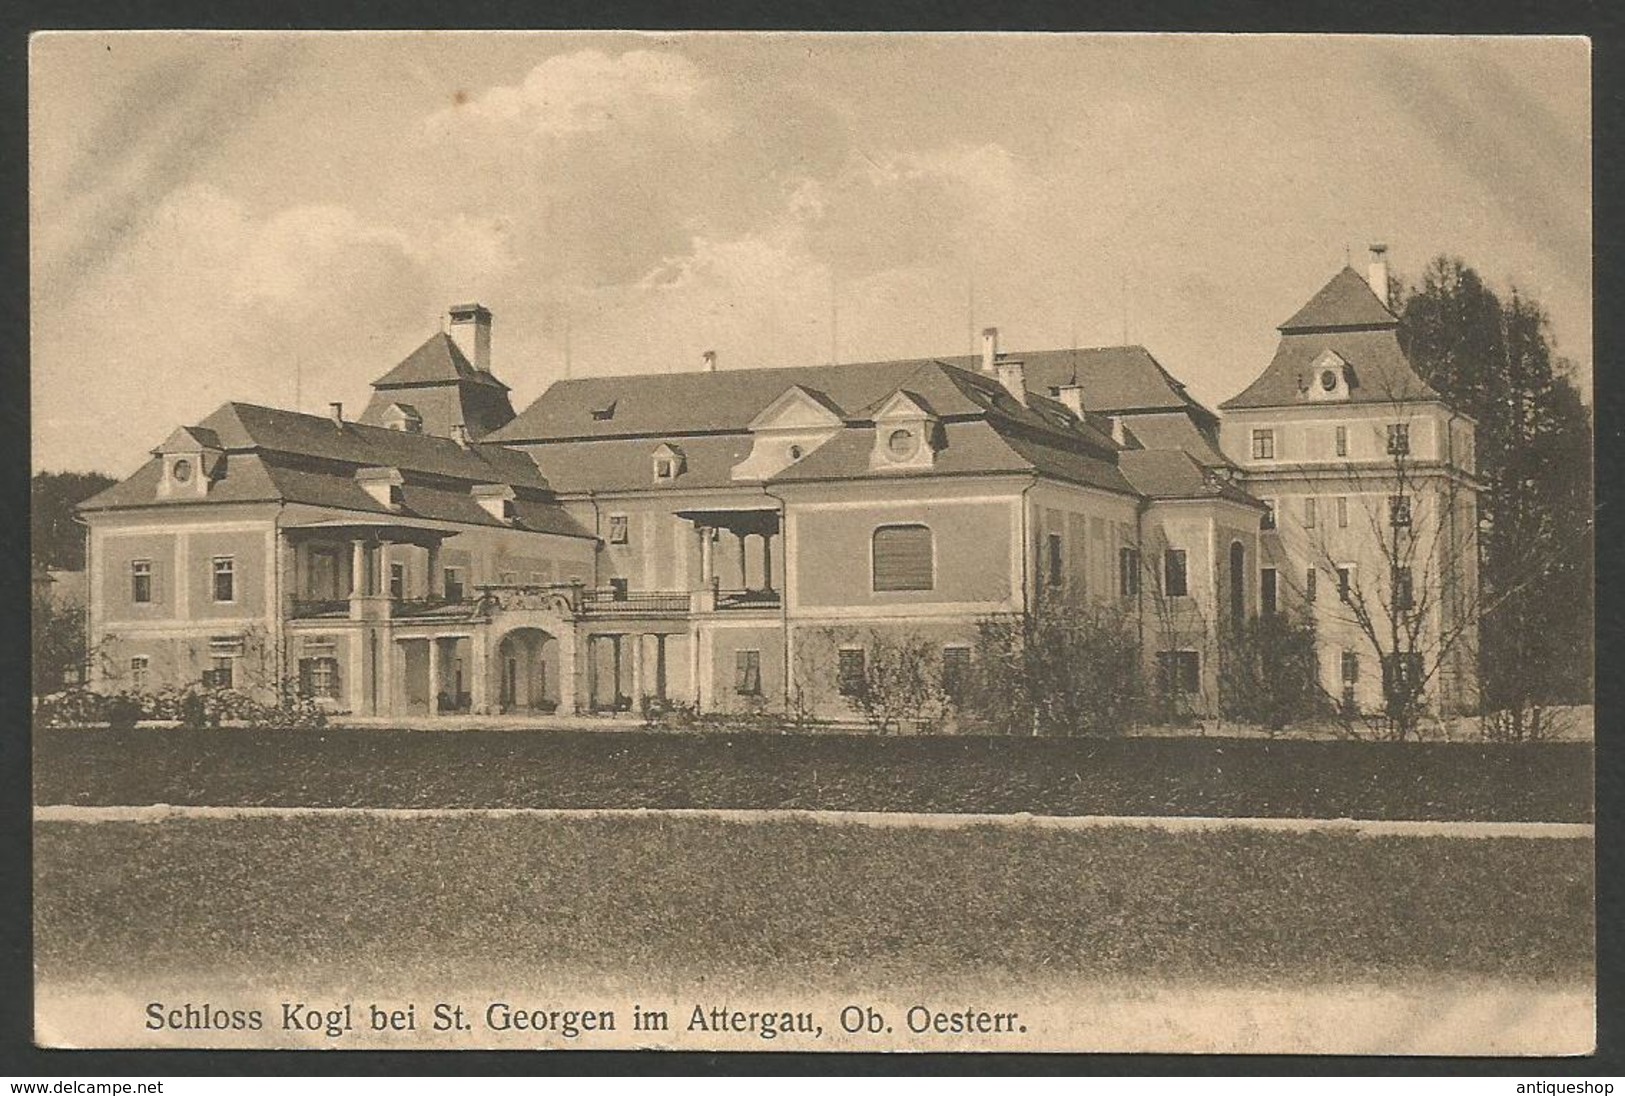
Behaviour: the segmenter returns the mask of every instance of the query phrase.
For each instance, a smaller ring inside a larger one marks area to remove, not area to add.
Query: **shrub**
[[[1144,700],[1140,645],[1126,613],[1117,607],[1099,603],[1077,604],[1046,596],[1035,611],[988,619],[980,623],[973,658],[976,687],[967,698],[967,707],[982,726],[1020,733],[1055,736],[1120,734],[1132,727]]]
[[[1220,704],[1222,714],[1227,718],[1260,725],[1275,734],[1291,723],[1328,715],[1330,706],[1319,684],[1315,626],[1311,617],[1272,612],[1246,621],[1237,629],[1222,636],[1220,647]]]

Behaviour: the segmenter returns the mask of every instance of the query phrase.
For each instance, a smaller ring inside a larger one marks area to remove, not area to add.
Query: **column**
[[[438,638],[430,637],[428,644],[428,711],[431,716],[439,714],[439,706],[438,699],[440,688],[439,649]]]
[[[740,590],[746,590],[750,589],[748,578],[747,547],[747,533],[741,532],[735,534],[738,541],[738,557],[740,576]]]
[[[559,705],[557,711],[559,715],[574,715],[577,711],[578,650],[577,633],[574,626],[566,626],[557,637],[557,648],[559,691]]]
[[[668,689],[666,659],[666,634],[658,633],[653,636],[654,642],[655,674],[654,695],[663,700],[667,698]]]
[[[631,671],[631,697],[634,713],[638,710],[640,701],[644,694],[644,683],[642,649],[644,637],[638,633],[634,633],[627,637],[631,642],[630,649]]]
[[[437,541],[432,541],[427,548],[427,568],[428,572],[426,593],[429,598],[434,599],[441,597],[443,593],[442,582],[442,570],[440,564],[441,544]]]
[[[713,542],[715,537],[715,532],[712,528],[705,526],[700,526],[698,530],[700,537],[701,565],[701,584],[703,588],[710,589],[715,583]]]
[[[380,540],[377,556],[379,563],[377,573],[377,587],[374,592],[381,596],[389,596],[391,592],[391,554],[392,542],[385,540]]]
[[[612,687],[610,700],[612,712],[618,707],[618,702],[622,694],[620,689],[622,672],[624,635],[613,635],[610,639],[612,646]]]
[[[366,592],[366,545],[363,539],[357,538],[352,541],[351,583],[349,596],[353,598],[363,596]]]
[[[773,578],[773,559],[772,544],[773,536],[772,532],[766,532],[762,534],[763,550],[763,590],[770,592],[774,589]]]
[[[486,644],[489,638],[487,628],[475,628],[470,638],[469,646],[470,674],[470,714],[488,714],[487,685],[486,681],[487,659]]]

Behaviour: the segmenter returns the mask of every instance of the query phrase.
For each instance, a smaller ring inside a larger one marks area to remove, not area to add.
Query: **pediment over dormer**
[[[825,396],[800,385],[792,385],[753,418],[747,427],[753,432],[776,431],[838,430],[844,423],[840,410]]]
[[[223,472],[225,455],[217,435],[206,427],[178,427],[162,444],[151,451],[162,461],[162,474],[158,487],[159,497],[166,497],[207,494],[210,484]]]
[[[1327,348],[1314,358],[1304,380],[1304,393],[1309,400],[1320,402],[1348,401],[1356,381],[1353,369],[1346,359],[1333,350]]]
[[[877,424],[882,422],[903,421],[936,420],[937,416],[923,397],[903,389],[899,389],[886,399],[874,415],[874,420]]]
[[[877,471],[912,471],[932,467],[941,441],[940,420],[923,397],[906,390],[898,390],[884,401],[874,416],[875,438],[870,460],[871,469]]]
[[[765,481],[799,461],[840,433],[846,425],[838,407],[820,392],[798,385],[792,385],[770,403],[748,424],[753,436],[751,452],[730,470],[732,480],[754,482]]]

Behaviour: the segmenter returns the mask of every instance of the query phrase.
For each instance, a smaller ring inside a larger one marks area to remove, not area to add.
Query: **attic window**
[[[596,408],[591,411],[592,417],[594,421],[609,421],[613,419],[618,401],[612,401],[605,406],[600,408]]]
[[[673,481],[686,471],[686,457],[682,450],[674,445],[668,443],[658,446],[652,453],[652,470],[655,481]]]
[[[675,462],[669,458],[657,457],[654,466],[656,479],[673,479],[676,475],[676,469]]]

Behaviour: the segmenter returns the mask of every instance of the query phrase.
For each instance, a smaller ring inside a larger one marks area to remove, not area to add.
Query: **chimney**
[[[1386,308],[1389,304],[1388,264],[1386,259],[1387,245],[1382,243],[1372,243],[1369,248],[1370,252],[1370,262],[1368,268],[1368,282],[1372,290]]]
[[[1084,414],[1082,391],[1082,387],[1074,383],[1059,386],[1056,390],[1056,398],[1078,418],[1083,420]]]
[[[704,371],[709,372],[715,372],[717,368],[717,354],[715,350],[708,350],[703,353]]]
[[[1023,406],[1027,405],[1027,392],[1024,382],[1024,362],[1019,359],[1003,359],[996,362],[997,374],[1000,384]]]
[[[988,327],[982,331],[982,356],[981,371],[990,375],[994,374],[995,366],[998,356],[998,327]]]
[[[343,411],[343,406],[342,402],[331,402],[329,405],[329,417],[335,425],[342,428],[344,424]]]
[[[470,438],[466,425],[462,423],[457,423],[452,425],[451,430],[451,438],[461,447],[465,449],[470,448]]]
[[[491,343],[492,313],[477,302],[453,306],[448,313],[447,332],[471,364],[481,372],[489,373],[491,369]]]

